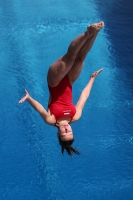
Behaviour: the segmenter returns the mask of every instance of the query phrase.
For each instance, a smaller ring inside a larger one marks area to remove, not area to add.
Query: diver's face
[[[71,126],[69,125],[67,121],[63,121],[62,123],[61,121],[59,128],[58,135],[62,141],[66,141],[74,139],[73,138],[73,134]]]

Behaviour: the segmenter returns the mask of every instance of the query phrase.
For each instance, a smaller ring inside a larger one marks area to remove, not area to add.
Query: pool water
[[[48,1],[15,0],[5,1],[0,0],[0,77],[1,81],[0,94],[0,171],[0,200],[7,200],[80,200],[133,200],[133,124],[132,120],[133,116],[133,62],[132,58],[133,44],[132,40],[133,30],[132,24],[133,16],[133,4],[131,0],[122,2],[121,0],[108,2],[99,0],[71,1],[52,0]],[[19,99],[24,95],[25,88],[30,92],[31,96],[41,103],[46,109],[49,95],[46,80],[48,68],[56,59],[65,53],[69,44],[76,36],[85,31],[87,25],[102,20],[105,22],[105,27],[101,30],[91,51],[86,58],[85,65],[80,77],[75,83],[73,87],[73,98],[75,105],[82,90],[87,83],[91,73],[100,68],[104,68],[103,72],[99,75],[95,82],[90,96],[84,108],[82,118],[76,123],[72,125],[75,138],[74,146],[82,153],[81,156],[74,155],[72,159],[66,155],[62,156],[56,135],[57,129],[46,125],[37,113],[26,102],[22,104],[18,104]]]

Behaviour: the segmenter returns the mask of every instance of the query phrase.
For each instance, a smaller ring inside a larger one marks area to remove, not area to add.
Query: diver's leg
[[[84,65],[84,61],[86,57],[88,52],[90,51],[97,36],[98,32],[97,32],[91,36],[85,43],[82,47],[77,55],[77,56],[74,63],[72,67],[69,71],[67,75],[68,75],[69,79],[71,84],[75,83],[74,82],[79,76],[81,72]],[[102,26],[104,25],[103,23]]]
[[[66,54],[60,58],[54,63],[50,66],[48,73],[47,80],[48,80],[48,84],[52,87],[53,87],[59,84],[59,83],[66,74],[70,71],[76,60],[79,53],[85,44],[87,40],[97,33],[101,28],[102,26],[102,22],[99,23],[95,24],[94,24],[88,27],[86,32],[82,34],[73,40],[70,45]]]

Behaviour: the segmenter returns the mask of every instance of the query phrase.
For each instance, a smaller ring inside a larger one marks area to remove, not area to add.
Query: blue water
[[[132,34],[133,36],[133,3],[131,0],[123,1],[118,0],[109,2],[100,0],[70,1],[53,0],[47,1],[41,0],[37,1],[25,0],[0,0],[0,78],[1,82],[0,91],[0,200],[100,200],[133,200],[133,99],[133,61],[132,57],[133,47]],[[74,155],[71,160],[67,155],[61,155],[56,135],[56,129],[45,124],[38,114],[26,103],[19,105],[18,101],[24,94],[25,87],[34,98],[47,107],[48,95],[46,80],[47,71],[50,64],[55,61],[58,57],[65,53],[68,46],[72,39],[84,31],[87,25],[100,20],[105,21],[105,26],[99,34],[90,54],[86,58],[85,65],[80,77],[73,87],[74,103],[78,100],[80,93],[89,79],[91,73],[103,66],[104,70],[99,76],[95,82],[90,97],[85,106],[82,117],[79,122],[73,124],[75,140],[74,145],[82,154],[81,156]]]

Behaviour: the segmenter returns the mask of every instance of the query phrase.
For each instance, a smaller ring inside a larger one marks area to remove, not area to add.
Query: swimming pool
[[[125,2],[120,1],[108,3],[104,1],[75,1],[63,1],[59,0],[43,1],[33,1],[20,0],[4,1],[0,0],[0,49],[0,74],[1,82],[0,93],[1,91],[0,100],[1,105],[0,114],[0,155],[0,199],[3,200],[63,200],[105,200],[120,200],[133,200],[133,128],[132,124],[133,108],[132,94],[133,88],[133,78],[132,43],[133,27],[130,25],[133,19],[132,10],[133,6],[131,1]],[[96,81],[89,99],[83,112],[83,116],[80,121],[73,125],[75,139],[74,146],[83,154],[80,156],[75,156],[71,160],[67,155],[61,156],[60,149],[56,136],[56,129],[44,124],[37,113],[25,103],[19,106],[18,101],[24,94],[24,88],[28,89],[33,97],[39,101],[46,107],[48,98],[48,92],[46,82],[46,76],[49,65],[53,62],[61,55],[66,52],[68,45],[73,38],[85,30],[86,26],[101,19],[105,21],[105,27],[100,33],[96,41],[92,50],[86,59],[84,69],[79,79],[74,86],[74,102],[76,103],[81,91],[87,82],[91,73],[97,69],[102,67],[105,69]]]

